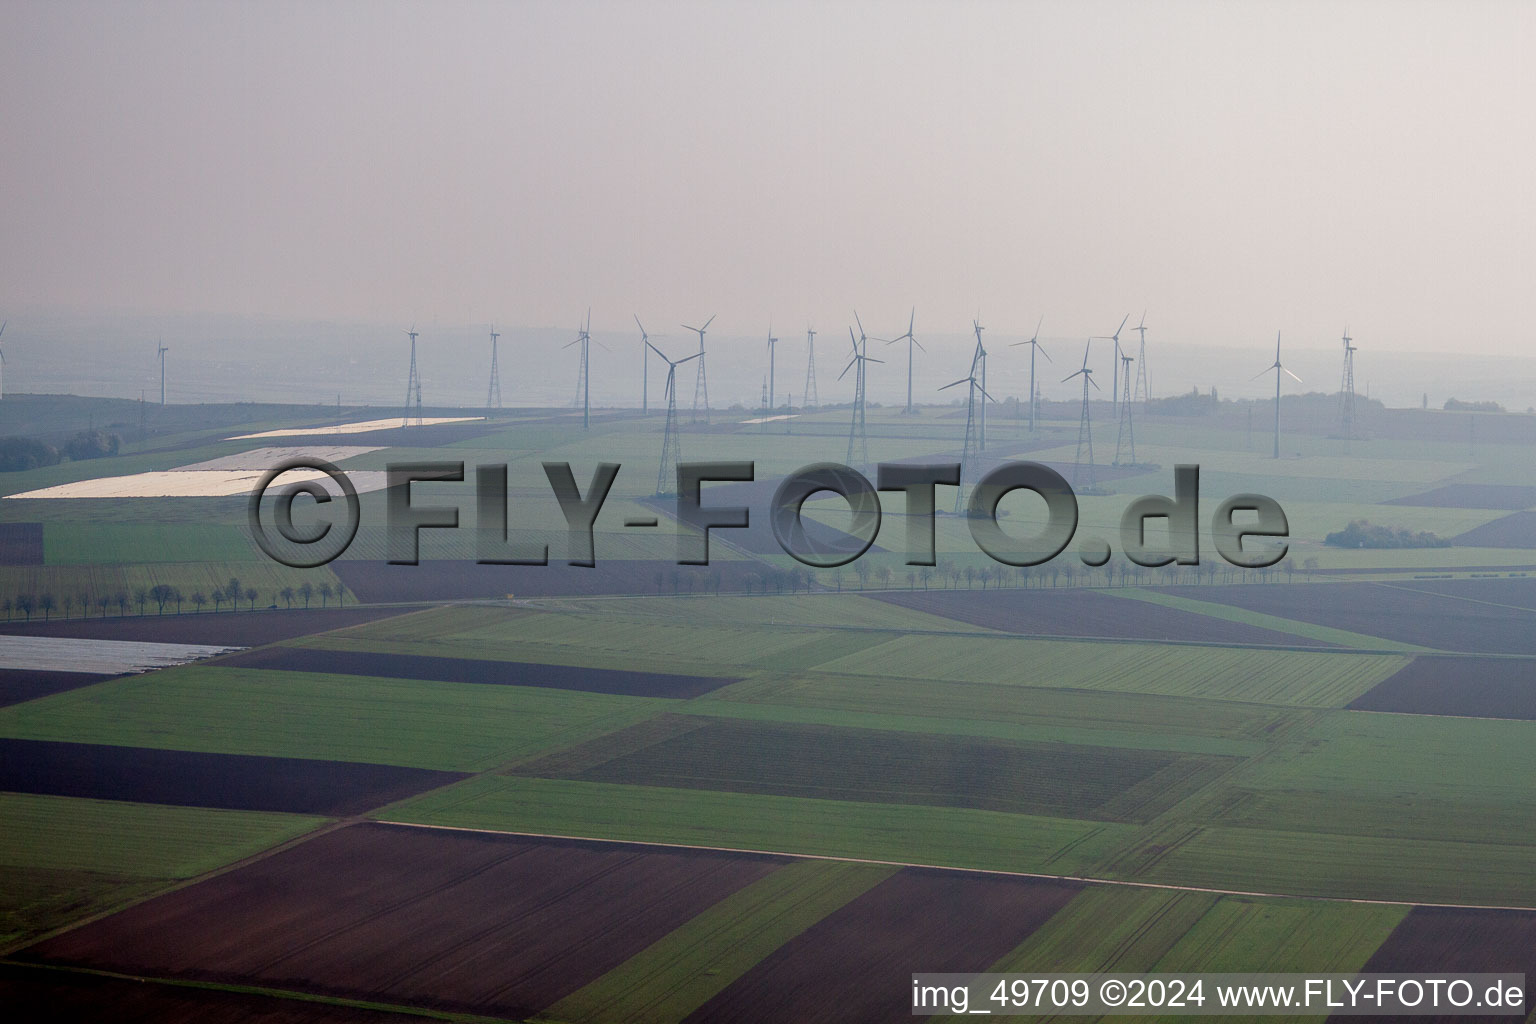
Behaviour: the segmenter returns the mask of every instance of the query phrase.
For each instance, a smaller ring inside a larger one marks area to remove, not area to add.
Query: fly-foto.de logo
[[[836,463],[809,464],[781,480],[766,508],[708,504],[705,484],[754,482],[756,465],[749,460],[679,463],[673,513],[679,565],[709,565],[711,531],[750,528],[754,514],[765,515],[783,552],[811,568],[834,568],[855,561],[872,547],[886,513],[905,518],[906,565],[936,565],[936,488],[960,486],[961,464],[880,463],[874,483],[855,469]],[[361,522],[361,500],[348,476],[324,460],[299,457],[269,469],[250,496],[248,518],[253,537],[269,557],[295,568],[317,567],[338,558],[354,540]],[[998,465],[972,487],[963,519],[976,546],[994,560],[1013,567],[1046,564],[1068,548],[1079,530],[1078,498],[1064,477],[1044,464],[1016,460]],[[1173,496],[1149,495],[1131,500],[1120,517],[1118,546],[1126,558],[1140,566],[1200,565],[1199,467],[1175,466]],[[459,530],[459,506],[426,503],[412,493],[413,483],[468,484],[464,462],[390,463],[385,474],[384,515],[387,559],[391,564],[418,564],[421,530]],[[1288,522],[1281,505],[1267,496],[1244,493],[1223,499],[1209,519],[1210,534],[1219,555],[1234,566],[1252,569],[1274,565],[1287,555]],[[548,543],[526,540],[514,526],[507,464],[478,464],[473,470],[476,563],[533,566],[549,564]],[[584,492],[567,462],[544,462],[543,471],[567,525],[569,565],[596,566],[595,526],[621,468],[617,463],[598,463]],[[832,494],[844,502],[852,520],[845,530],[807,530],[804,512],[808,499]],[[1015,491],[1030,491],[1044,501],[1043,515],[1009,517],[1029,533],[1003,527],[998,509],[1004,498]],[[1086,565],[1103,566],[1113,554],[1110,541],[1094,535],[1080,540],[1078,554]],[[660,517],[628,517],[625,527],[658,528]],[[295,502],[310,499],[303,526],[295,521]],[[339,502],[321,480],[327,477],[339,491]],[[899,510],[885,510],[884,501],[901,502]],[[339,504],[340,520],[326,517]],[[279,484],[287,473],[303,477]]]

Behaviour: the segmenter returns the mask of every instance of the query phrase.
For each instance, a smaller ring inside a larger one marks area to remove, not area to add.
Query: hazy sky
[[[1301,345],[1333,342],[1346,322],[1372,348],[1515,352],[1529,346],[1536,250],[1536,3],[438,3],[4,2],[0,12],[0,309],[200,311],[373,321],[573,325],[590,303],[596,329],[622,329],[633,312],[667,330],[717,312],[723,334],[802,331],[807,318],[836,333],[857,306],[872,332],[888,332],[916,304],[920,328],[959,334],[975,313],[996,330],[1027,333],[1042,313],[1050,335],[1104,333],[1142,307],[1163,339],[1262,346],[1281,327]]]

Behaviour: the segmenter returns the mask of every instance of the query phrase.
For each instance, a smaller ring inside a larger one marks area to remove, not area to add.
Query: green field
[[[161,889],[174,880],[194,876],[312,830],[321,820],[297,815],[164,806],[0,792],[0,874],[6,879],[0,889],[0,950],[87,914],[98,913]]]

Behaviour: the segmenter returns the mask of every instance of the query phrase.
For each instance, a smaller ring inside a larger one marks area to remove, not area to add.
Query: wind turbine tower
[[[673,361],[647,339],[645,344],[669,365],[664,392],[667,409],[657,482],[656,495],[662,496],[674,493],[676,486],[676,468],[680,458],[680,436],[676,421],[676,370],[678,365],[699,357],[698,352],[679,360]]]
[[[819,398],[817,392],[815,365],[814,338],[817,332],[808,326],[807,331],[807,342],[808,358],[806,382],[803,392],[802,407],[807,409],[819,406]]]
[[[1341,434],[1346,442],[1353,440],[1355,435],[1354,426],[1356,410],[1354,376],[1354,353],[1356,349],[1346,327],[1342,340],[1344,352],[1343,371],[1341,386]]]
[[[1135,387],[1133,391],[1133,399],[1147,402],[1150,397],[1147,373],[1147,365],[1145,355],[1145,334],[1147,329],[1145,325],[1145,309],[1141,320],[1135,330],[1139,332],[1140,338],[1138,354],[1136,358],[1137,366],[1137,374]]]
[[[0,348],[0,398],[3,398],[3,377],[4,357],[3,348]],[[0,336],[3,336],[4,330],[9,321],[0,323]]]
[[[1040,328],[1043,324],[1043,314],[1037,324],[1036,331],[1029,341],[1014,343],[1012,347],[1016,347],[1020,345],[1029,345],[1031,349],[1030,378],[1030,431],[1034,432],[1036,428],[1036,393],[1037,395],[1035,361],[1036,353],[1044,355],[1049,363],[1051,359],[1038,342],[1038,336]]]
[[[709,422],[710,413],[707,389],[705,350],[705,332],[716,315],[712,315],[701,327],[694,327],[684,324],[683,328],[696,332],[699,336],[698,363],[693,407],[691,421],[697,421],[700,405],[703,407],[705,423]]]
[[[1282,365],[1280,355],[1280,332],[1277,330],[1276,353],[1275,361],[1272,365],[1250,379],[1255,380],[1273,370],[1276,375],[1275,404],[1274,439],[1273,458],[1278,460],[1280,456],[1279,440],[1280,434],[1280,400],[1282,377],[1282,373],[1290,376],[1299,383],[1304,383],[1301,379]]]
[[[775,407],[775,381],[774,377],[775,371],[775,347],[779,340],[772,335],[771,319],[767,340],[770,367],[767,382],[767,389],[766,393],[767,401],[766,407],[771,415]]]
[[[576,395],[572,405],[579,404],[583,411],[583,429],[590,429],[590,402],[589,389],[590,349],[591,338],[590,331],[590,309],[588,309],[585,327],[579,328],[578,337],[561,348],[566,348],[580,344],[580,361]]]
[[[498,340],[500,336],[492,324],[490,335],[492,342],[492,354],[487,399],[487,408],[502,409],[502,396],[499,378],[498,355]]]
[[[1131,363],[1135,361],[1130,355],[1124,354],[1119,358],[1124,365],[1122,399],[1120,405],[1120,416],[1114,465],[1136,465],[1132,416],[1132,395],[1133,389],[1131,373]],[[1121,463],[1122,450],[1128,445],[1129,463]]]
[[[865,426],[866,362],[884,362],[867,356],[867,337],[862,352],[850,326],[849,331],[853,354],[849,363],[838,377],[840,381],[850,369],[855,369],[855,395],[845,464],[862,470],[868,468],[867,436]],[[860,456],[859,462],[855,463],[854,457],[856,445]]]
[[[982,343],[982,332],[985,328],[979,324],[979,319],[973,319],[973,327],[976,338],[976,348],[973,356],[972,373],[974,377],[978,362],[980,367],[980,387],[985,393],[987,353]],[[984,401],[980,409],[978,439],[978,447],[979,451],[985,451],[986,437],[986,405]]]
[[[967,481],[973,481],[977,478],[976,452],[972,442],[977,419],[976,407],[978,392],[982,397],[982,407],[984,411],[986,401],[992,400],[976,377],[977,362],[973,356],[970,374],[966,377],[941,387],[940,391],[963,384],[968,384],[967,421],[962,453],[960,484],[957,488],[954,511],[957,515],[961,513],[963,506],[963,493]]]
[[[414,327],[405,333],[409,336],[411,344],[410,355],[410,363],[404,412],[402,420],[402,429],[409,424],[413,399],[418,427],[422,425],[421,393],[421,380],[418,368],[416,344],[419,334],[415,331]]]
[[[163,344],[157,342],[158,346],[157,352],[160,364],[160,403],[163,408],[166,403],[165,378],[165,357],[168,350]]]
[[[1118,329],[1111,336],[1094,336],[1089,340],[1111,340],[1113,344],[1113,364],[1114,378],[1112,382],[1112,412],[1118,412],[1117,404],[1118,398],[1116,391],[1119,385],[1119,372],[1120,368],[1119,357],[1123,354],[1119,341],[1119,335],[1124,328],[1125,324],[1128,320],[1127,313]]]
[[[648,415],[648,365],[651,348],[647,333],[635,314],[634,319],[642,335],[643,368],[642,377],[642,415]]]
[[[1072,485],[1075,489],[1078,484],[1078,477],[1085,449],[1087,454],[1088,486],[1090,490],[1096,487],[1095,467],[1092,443],[1089,387],[1100,389],[1092,377],[1093,370],[1088,366],[1089,350],[1092,338],[1085,345],[1084,361],[1081,369],[1063,379],[1063,383],[1077,376],[1083,376],[1083,395],[1081,408],[1079,437],[1074,465]]]
[[[888,345],[907,339],[909,345],[908,374],[907,387],[907,403],[903,415],[914,415],[916,411],[913,402],[913,371],[914,357],[913,350],[914,346],[926,352],[925,348],[917,342],[913,334],[913,327],[915,323],[915,306],[909,316],[909,326],[907,332],[885,343]]]

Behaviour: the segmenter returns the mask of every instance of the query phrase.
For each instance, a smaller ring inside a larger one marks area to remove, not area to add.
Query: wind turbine
[[[684,324],[683,328],[696,332],[699,336],[699,365],[697,369],[695,393],[691,421],[696,421],[702,397],[705,422],[709,422],[709,406],[707,388],[705,349],[705,332],[716,315],[712,315],[701,327],[694,327]]]
[[[775,368],[775,347],[779,339],[772,335],[771,318],[767,340],[767,345],[770,364],[767,385],[767,404],[770,416],[775,408],[775,382],[774,378]]]
[[[868,466],[867,437],[865,428],[866,362],[883,363],[883,360],[867,356],[867,337],[864,341],[864,351],[861,351],[859,342],[855,340],[851,326],[849,330],[853,356],[838,378],[839,382],[850,369],[856,369],[854,404],[847,451],[846,464],[854,466],[854,453],[857,440],[861,458],[857,466],[862,469]]]
[[[651,347],[647,333],[638,319],[638,314],[633,314],[636,323],[641,332],[643,345],[643,360],[642,415],[648,415],[648,364]]]
[[[1128,354],[1122,354],[1119,359],[1124,365],[1122,400],[1120,404],[1120,415],[1116,449],[1113,464],[1117,466],[1121,465],[1121,450],[1128,442],[1130,458],[1129,465],[1135,466],[1136,461],[1134,443],[1134,434],[1132,416],[1132,390],[1131,363],[1136,360]]]
[[[1280,332],[1277,330],[1276,353],[1275,362],[1269,367],[1254,376],[1251,380],[1256,380],[1272,370],[1276,373],[1275,408],[1275,424],[1273,458],[1277,460],[1280,458],[1279,442],[1280,420],[1280,409],[1281,373],[1289,375],[1299,383],[1304,383],[1298,376],[1283,367],[1280,357]]]
[[[973,327],[976,338],[976,347],[973,355],[972,372],[974,376],[977,363],[979,362],[981,371],[980,386],[985,391],[987,354],[982,342],[982,332],[985,328],[979,324],[979,319],[973,319]],[[986,437],[986,406],[983,402],[981,409],[979,422],[978,447],[980,451],[985,451]]]
[[[1145,309],[1143,315],[1138,325],[1133,329],[1139,332],[1140,338],[1139,348],[1137,357],[1138,371],[1133,392],[1133,400],[1138,399],[1144,402],[1148,401],[1150,397],[1147,374],[1147,367],[1145,355],[1145,334],[1147,329],[1145,325]]]
[[[163,408],[166,403],[165,380],[165,356],[168,348],[161,343],[157,341],[158,347],[157,353],[160,364],[160,403]]]
[[[664,394],[667,410],[658,476],[656,494],[660,496],[673,493],[676,486],[676,467],[680,459],[680,437],[676,422],[676,369],[678,365],[699,357],[699,352],[675,361],[666,356],[663,352],[647,339],[645,343],[649,351],[653,351],[669,365]]]
[[[498,340],[500,336],[492,324],[490,335],[492,342],[492,354],[487,399],[487,408],[502,409],[502,399],[498,363]]]
[[[1099,391],[1099,387],[1092,377],[1093,370],[1088,366],[1089,353],[1092,337],[1085,344],[1084,360],[1081,369],[1063,379],[1063,383],[1079,376],[1083,376],[1083,393],[1078,444],[1074,465],[1072,485],[1076,489],[1079,470],[1085,445],[1088,455],[1088,482],[1090,490],[1096,486],[1095,466],[1092,445],[1089,393],[1089,385]]]
[[[1114,379],[1112,383],[1112,411],[1117,411],[1118,398],[1114,389],[1118,389],[1119,377],[1119,357],[1123,354],[1120,346],[1119,335],[1128,321],[1127,313],[1118,329],[1111,336],[1094,336],[1088,340],[1111,340],[1114,345],[1113,354],[1115,358],[1113,363]]]
[[[922,345],[917,342],[913,334],[913,327],[915,323],[915,306],[909,317],[909,326],[907,332],[886,342],[887,346],[906,339],[909,343],[909,354],[907,398],[907,404],[903,414],[908,415],[915,414],[912,385],[913,379],[913,347],[927,351]]]
[[[589,430],[590,422],[590,345],[592,341],[590,329],[590,307],[586,319],[586,326],[579,328],[577,338],[561,347],[567,348],[577,344],[581,344],[579,373],[577,392],[583,411],[583,428]],[[598,343],[600,347],[607,348]]]
[[[802,408],[807,409],[819,406],[819,398],[817,391],[815,368],[814,338],[817,332],[808,325],[807,332],[807,342],[808,358],[806,382],[802,397]]]
[[[1346,442],[1353,440],[1355,411],[1354,354],[1356,347],[1351,344],[1352,340],[1346,327],[1342,339],[1344,352],[1343,373],[1341,388],[1341,433]]]
[[[1013,343],[1013,348],[1023,344],[1031,346],[1030,383],[1030,431],[1034,431],[1036,427],[1036,402],[1035,357],[1037,352],[1046,357],[1047,361],[1052,361],[1038,341],[1039,328],[1043,325],[1043,314],[1037,324],[1036,331],[1029,341]]]
[[[967,419],[962,454],[960,486],[956,490],[955,513],[959,514],[962,509],[962,496],[965,483],[976,476],[975,453],[972,446],[973,426],[976,421],[976,397],[979,392],[982,397],[982,410],[987,400],[995,401],[985,390],[984,385],[976,378],[976,360],[973,356],[970,374],[966,377],[939,388],[940,391],[963,384],[968,384]]]
[[[410,363],[404,411],[402,421],[402,429],[409,424],[413,395],[416,412],[417,425],[422,426],[421,397],[421,381],[417,363],[416,346],[418,335],[413,326],[411,330],[403,332],[409,336],[411,344]]]

